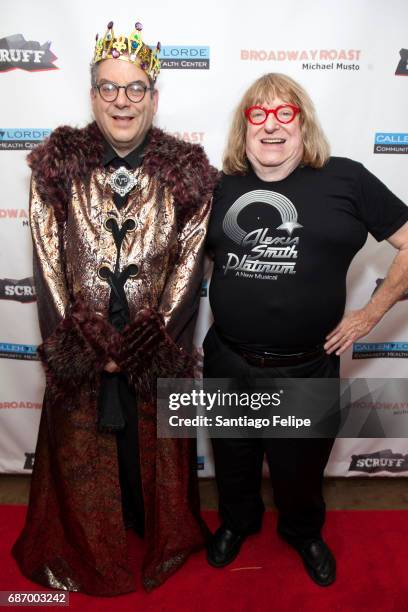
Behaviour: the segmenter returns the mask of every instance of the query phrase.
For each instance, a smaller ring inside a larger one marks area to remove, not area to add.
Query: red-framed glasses
[[[255,125],[262,125],[267,119],[271,112],[280,123],[285,124],[292,122],[300,111],[299,107],[289,104],[285,104],[279,106],[274,109],[267,109],[261,106],[254,106],[250,107],[245,110],[245,115],[249,122]]]

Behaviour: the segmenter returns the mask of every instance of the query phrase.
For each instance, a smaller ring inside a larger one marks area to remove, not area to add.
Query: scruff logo
[[[395,72],[395,75],[402,76],[408,76],[408,49],[401,48],[399,52],[400,56],[400,59]]]
[[[331,70],[337,70],[356,71],[360,70],[359,62],[361,54],[361,50],[353,49],[343,49],[281,50],[267,50],[241,49],[240,58],[245,61],[253,61],[294,62],[302,62],[301,66],[302,70],[322,70],[326,71]]]
[[[34,466],[35,454],[36,453],[32,453],[26,452],[24,454],[25,458],[23,468],[25,470],[32,470]]]
[[[32,360],[39,361],[39,357],[37,351],[37,346],[33,345],[18,344],[8,343],[0,343],[0,358],[10,359],[25,360]]]
[[[396,473],[401,472],[408,471],[408,454],[393,453],[391,449],[371,453],[356,455],[352,455],[349,471],[359,472],[374,473],[382,471],[392,472]]]
[[[374,153],[379,154],[408,154],[408,133],[387,133],[379,132],[375,134]]]
[[[161,69],[210,69],[210,46],[161,46],[160,59]]]
[[[379,277],[376,281],[376,287],[375,287],[373,292],[372,295],[375,293],[384,281],[386,279],[380,278]],[[403,301],[408,300],[408,289],[401,297],[399,300],[399,301]]]
[[[23,303],[28,303],[36,300],[36,296],[33,277],[29,277],[19,280],[4,278],[6,279],[0,279],[0,299],[17,301]]]
[[[205,132],[182,132],[176,131],[176,132],[169,133],[176,138],[180,140],[191,143],[203,143],[204,141]]]
[[[26,41],[22,34],[16,34],[0,39],[0,72],[4,72],[17,69],[28,71],[34,71],[55,70],[59,68],[53,64],[57,58],[50,48],[52,42],[46,42],[42,45],[36,41]]]
[[[408,342],[386,342],[382,343],[353,343],[353,351],[352,358],[355,359],[380,358],[408,358]]]
[[[0,128],[0,150],[23,150],[32,149],[51,134],[51,129],[35,128]]]

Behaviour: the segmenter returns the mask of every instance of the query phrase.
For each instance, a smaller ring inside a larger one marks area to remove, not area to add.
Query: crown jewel
[[[143,69],[154,82],[160,71],[160,62],[159,57],[161,46],[159,41],[154,51],[142,41],[141,31],[143,27],[140,22],[136,22],[133,30],[129,36],[124,35],[116,36],[113,29],[113,23],[111,20],[107,26],[107,30],[103,38],[99,38],[97,33],[93,62],[95,64],[106,59],[122,59],[138,65]]]

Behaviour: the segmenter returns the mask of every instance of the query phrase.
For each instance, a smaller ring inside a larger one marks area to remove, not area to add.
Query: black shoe
[[[223,567],[231,563],[237,556],[240,550],[242,544],[246,537],[231,530],[225,526],[221,525],[215,533],[209,540],[207,544],[207,559],[209,564],[214,567],[219,568]]]
[[[301,545],[296,545],[295,548],[300,555],[304,563],[307,572],[314,582],[321,586],[328,586],[334,582],[336,578],[336,562],[334,557],[327,545],[322,539],[312,539]]]

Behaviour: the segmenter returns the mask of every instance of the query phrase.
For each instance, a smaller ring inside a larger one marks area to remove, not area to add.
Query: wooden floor
[[[325,480],[324,492],[327,509],[346,510],[381,510],[408,509],[408,478],[397,478],[393,477],[387,478],[360,478],[329,478]],[[30,482],[30,476],[24,475],[10,475],[0,474],[0,504],[27,504]],[[213,479],[200,479],[200,490],[202,509],[217,509],[217,490]],[[263,498],[267,508],[273,508],[273,500],[271,487],[269,482],[265,480],[262,487]]]

